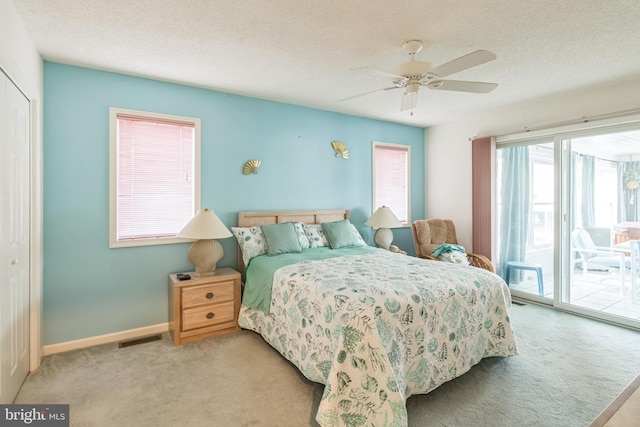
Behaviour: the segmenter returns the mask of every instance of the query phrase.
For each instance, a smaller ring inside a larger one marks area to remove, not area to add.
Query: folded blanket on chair
[[[432,256],[437,258],[438,257],[445,253],[455,252],[459,252],[466,253],[465,248],[459,245],[445,243],[435,248],[432,254]]]

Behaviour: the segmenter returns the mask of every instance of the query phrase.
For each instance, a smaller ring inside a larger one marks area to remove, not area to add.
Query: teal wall
[[[185,256],[190,244],[182,244],[110,249],[108,232],[109,212],[109,107],[114,107],[201,118],[201,206],[213,209],[228,227],[237,225],[237,211],[284,209],[351,209],[351,221],[372,241],[372,230],[362,224],[371,215],[372,193],[372,140],[411,145],[412,219],[424,218],[424,129],[152,80],[48,62],[44,64],[44,341],[46,345],[168,322],[168,273],[192,269]],[[226,253],[219,266],[236,266],[237,244],[234,238],[220,240]],[[394,244],[414,254],[410,228],[394,230]],[[331,140],[341,140],[349,147],[350,160],[336,158],[330,144]],[[251,158],[263,161],[258,174],[245,176],[241,173],[244,163]]]

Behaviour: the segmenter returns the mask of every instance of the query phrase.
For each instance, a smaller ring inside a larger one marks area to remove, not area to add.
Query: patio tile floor
[[[573,274],[570,292],[572,305],[591,309],[640,321],[640,303],[632,303],[629,290],[631,285],[630,277],[625,277],[625,287],[620,287],[618,272],[589,272],[585,277],[579,269]],[[533,274],[525,274],[521,283],[509,285],[511,289],[538,295],[537,277]],[[553,298],[553,276],[544,276],[544,297]]]

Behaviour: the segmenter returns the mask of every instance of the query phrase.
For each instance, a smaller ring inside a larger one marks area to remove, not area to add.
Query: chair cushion
[[[431,256],[435,247],[440,246],[431,244],[430,237],[430,229],[428,224],[426,220],[417,220],[413,222],[414,240],[414,245],[416,250],[416,254],[418,257],[423,256]]]
[[[431,243],[434,244],[440,245],[444,243],[452,243],[448,241],[449,234],[447,223],[443,220],[437,219],[427,220],[428,225],[430,229],[431,237]]]
[[[588,259],[588,269],[595,269],[594,266],[598,266],[602,267],[619,269],[620,265],[621,257],[619,256],[595,256]],[[630,257],[624,257],[623,265],[627,268],[631,268]]]
[[[573,243],[575,247],[579,252],[580,256],[584,259],[588,259],[596,256],[596,247],[587,231],[581,228],[579,229],[575,229],[572,233],[572,237]],[[580,249],[585,249],[585,251],[580,251]]]
[[[417,220],[413,223],[415,234],[415,242],[417,256],[424,255],[431,256],[434,250],[439,246],[445,243],[454,244],[458,244],[455,232],[455,228],[451,220],[435,219],[429,219],[427,220]]]

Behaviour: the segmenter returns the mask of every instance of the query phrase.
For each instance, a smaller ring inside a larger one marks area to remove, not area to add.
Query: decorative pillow
[[[261,227],[266,241],[268,255],[276,255],[286,253],[293,253],[302,252],[302,248],[298,239],[293,222],[285,222],[287,223],[261,225]]]
[[[324,231],[332,248],[336,249],[344,247],[366,246],[366,244],[353,225],[348,219],[332,222],[327,222],[321,223],[322,228]]]
[[[306,249],[310,248],[310,244],[308,239],[304,231],[303,224],[301,223],[294,223],[295,230],[301,247],[303,250]]]
[[[323,247],[330,246],[325,233],[321,225],[319,224],[303,224],[303,228],[308,239],[311,248]]]
[[[244,265],[247,266],[252,258],[261,255],[267,254],[267,248],[265,239],[260,226],[254,226],[252,227],[232,227],[232,231],[238,242],[242,253]]]
[[[351,224],[351,227],[352,231],[356,237],[355,237],[358,242],[358,244],[354,246],[368,246],[361,234],[355,226],[356,225]]]

